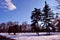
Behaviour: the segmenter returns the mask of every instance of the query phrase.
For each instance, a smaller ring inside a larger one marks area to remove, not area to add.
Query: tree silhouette
[[[45,24],[43,25],[46,25],[46,31],[49,32],[50,35],[50,25],[49,25],[51,21],[51,19],[54,19],[54,15],[51,9],[50,7],[49,9],[49,7],[46,1],[45,0],[45,5],[43,9],[43,15],[41,16],[44,16],[43,20]]]
[[[14,33],[14,36],[17,32],[21,31],[19,29],[19,26],[17,25],[12,25],[14,26],[10,26],[8,30],[8,33]]]
[[[13,33],[14,31],[14,36],[18,31],[19,33],[19,26],[18,25],[14,25],[13,27],[14,29]]]
[[[39,36],[39,34],[38,30],[40,30],[36,27],[38,27],[38,21],[42,20],[41,19],[41,10],[36,8],[33,8],[36,10],[32,11],[31,19],[32,21],[31,20],[32,24],[31,25],[33,30],[37,32]]]
[[[22,32],[22,26],[20,24],[19,30],[20,28],[20,32]]]

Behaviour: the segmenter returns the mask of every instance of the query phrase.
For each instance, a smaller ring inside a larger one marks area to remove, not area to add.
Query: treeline
[[[41,27],[40,24],[36,26],[34,24],[29,24],[27,22],[23,22],[21,25],[18,24],[18,22],[12,22],[12,21],[10,21],[6,23],[2,23],[0,24],[0,34],[1,32],[15,32],[16,31],[16,32],[47,32],[48,30],[45,27]],[[60,21],[60,19],[57,19],[57,20],[59,23],[56,26],[51,27],[51,30],[50,30],[51,32],[56,32],[57,31],[57,32],[60,31],[59,29],[60,27],[59,27],[60,22],[59,21]],[[34,26],[32,27],[32,25]],[[56,20],[53,23],[55,22]],[[59,20],[59,21],[58,20]]]

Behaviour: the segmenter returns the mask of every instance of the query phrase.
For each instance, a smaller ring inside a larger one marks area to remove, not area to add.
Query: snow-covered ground
[[[12,35],[14,34],[12,32],[10,35],[7,33],[0,33],[0,35],[5,36],[12,39],[21,40],[60,40],[60,32],[56,32],[54,33],[50,33],[54,35],[45,35],[48,33],[38,33],[41,35],[39,36],[38,37],[36,33],[16,33],[16,35]]]

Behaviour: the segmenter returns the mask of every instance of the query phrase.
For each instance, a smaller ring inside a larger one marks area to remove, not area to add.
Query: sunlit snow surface
[[[21,40],[60,40],[60,32],[56,32],[54,33],[50,33],[53,35],[45,35],[48,33],[39,33],[40,37],[39,35],[38,37],[36,33],[16,33],[16,35],[12,35],[14,34],[12,32],[10,35],[7,33],[0,33],[0,35],[5,36],[12,39]]]

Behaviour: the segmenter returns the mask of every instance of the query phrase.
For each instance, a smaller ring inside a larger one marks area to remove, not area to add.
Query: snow
[[[0,33],[0,35],[5,36],[8,38],[19,40],[60,40],[60,33],[58,32],[52,33],[50,33],[54,35],[45,35],[48,33],[44,32],[42,33],[38,33],[41,35],[39,36],[38,37],[36,33],[16,33],[16,35],[12,35],[14,34],[12,32],[10,35],[7,33]]]

